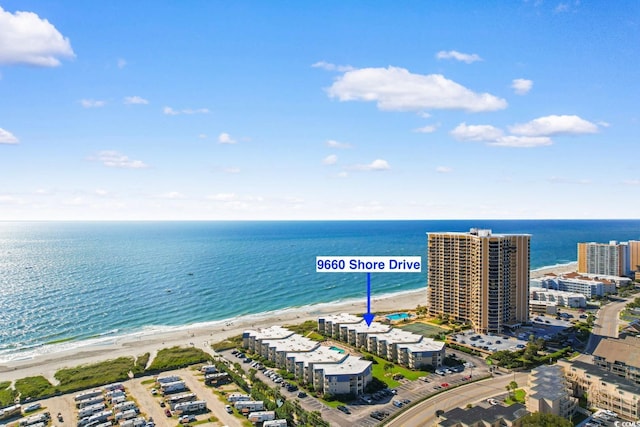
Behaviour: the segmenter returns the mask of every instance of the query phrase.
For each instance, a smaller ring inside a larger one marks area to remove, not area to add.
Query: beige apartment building
[[[583,396],[587,398],[587,402],[590,407],[613,411],[622,419],[636,421],[640,419],[640,389],[637,384],[624,378],[620,378],[611,372],[606,371],[588,363],[577,361],[560,360],[557,364],[564,368],[565,378],[571,383],[574,397]]]
[[[470,323],[476,332],[502,332],[504,328],[514,327],[528,320],[529,308],[530,235],[522,234],[515,235],[493,234],[491,230],[471,229],[468,233],[450,232],[428,233],[428,267],[427,308],[431,316],[447,316],[452,320]]]

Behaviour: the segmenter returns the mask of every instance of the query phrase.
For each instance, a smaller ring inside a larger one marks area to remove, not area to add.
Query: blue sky
[[[640,3],[635,1],[490,1],[486,2],[356,1],[293,2],[277,1],[160,1],[0,1],[0,220],[381,219],[517,218],[637,218],[640,211],[640,176],[637,165],[640,124]]]

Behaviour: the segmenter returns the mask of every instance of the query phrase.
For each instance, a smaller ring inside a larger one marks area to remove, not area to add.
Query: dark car
[[[298,393],[297,397],[300,398],[304,398],[308,395],[306,393],[301,391],[301,392]]]
[[[344,405],[341,405],[337,406],[337,409],[346,414],[351,414],[350,410],[345,406]]]

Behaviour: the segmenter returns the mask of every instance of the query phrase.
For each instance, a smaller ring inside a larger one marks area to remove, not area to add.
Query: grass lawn
[[[525,399],[526,393],[523,389],[516,389],[514,393],[514,399],[510,396],[505,399],[505,403],[508,405],[511,405],[515,403],[525,403]]]
[[[337,408],[337,406],[341,405],[345,405],[346,403],[338,400],[328,401],[321,399],[320,399],[323,403],[332,408]]]
[[[392,378],[396,374],[401,374],[406,378],[410,380],[415,380],[420,377],[428,375],[429,373],[425,371],[413,371],[398,365],[394,364],[394,367],[390,371],[385,371],[384,366],[389,362],[383,359],[373,355],[371,355],[377,363],[372,364],[372,375],[387,384],[388,387],[393,388],[401,384]]]
[[[396,325],[401,329],[427,337],[444,332],[448,332],[448,330],[444,328],[439,327],[433,324],[421,322],[415,322],[410,324],[402,325]]]

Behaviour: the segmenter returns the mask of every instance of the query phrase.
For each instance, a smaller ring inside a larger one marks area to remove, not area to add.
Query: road
[[[621,300],[607,304],[599,309],[597,313],[593,329],[583,355],[575,359],[583,362],[592,363],[592,354],[601,340],[607,337],[612,337],[617,338],[618,334],[619,314],[634,297]]]
[[[458,407],[465,407],[468,403],[472,403],[505,392],[505,388],[510,382],[514,380],[514,375],[509,374],[496,377],[474,383],[464,385],[437,395],[413,407],[408,411],[389,422],[386,426],[403,427],[422,427],[432,425],[435,421],[435,411],[439,409],[446,411]],[[527,383],[528,373],[515,373],[515,380],[520,386]]]

